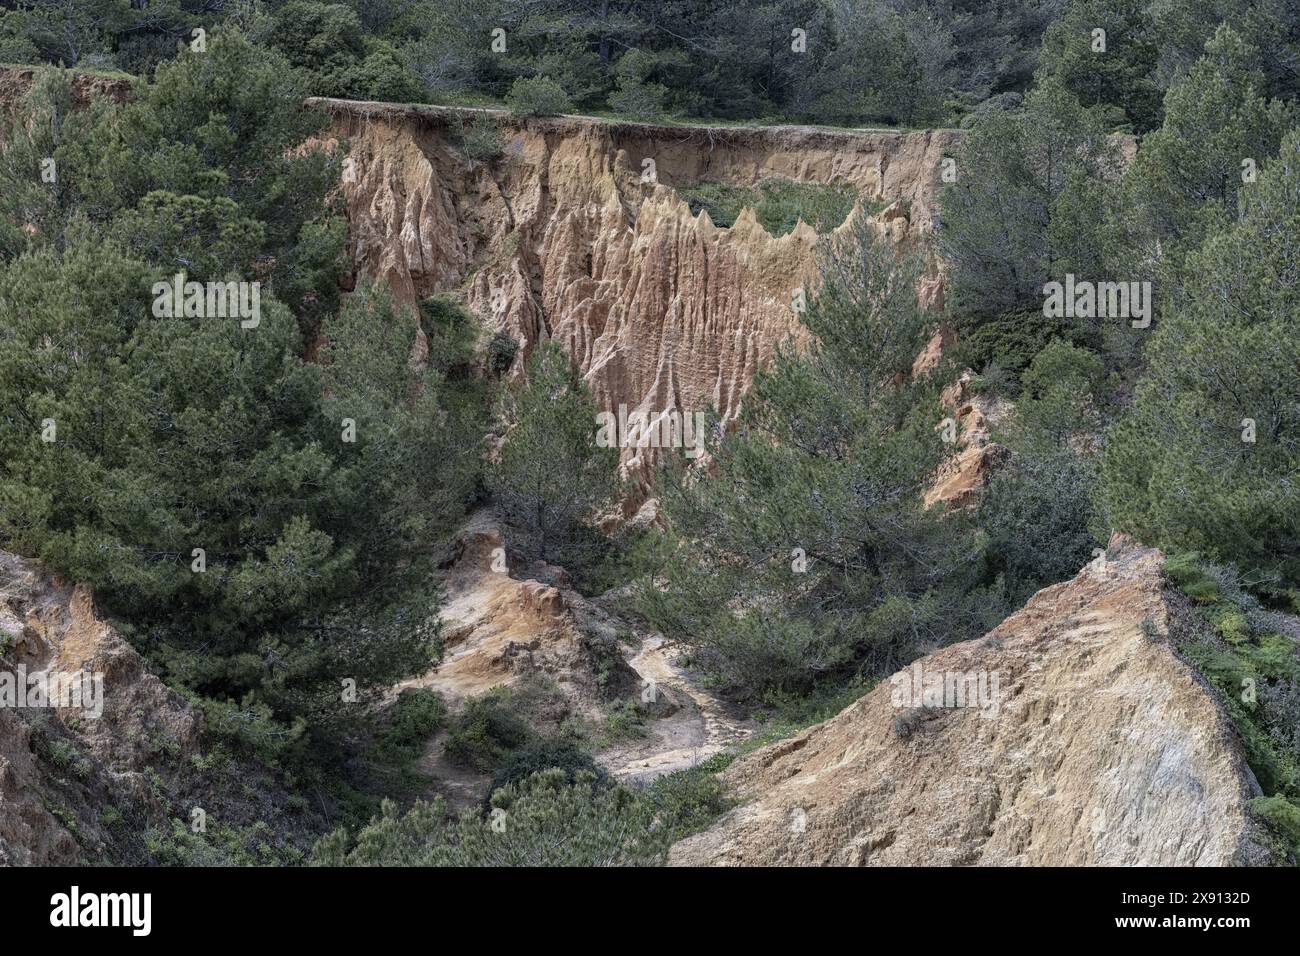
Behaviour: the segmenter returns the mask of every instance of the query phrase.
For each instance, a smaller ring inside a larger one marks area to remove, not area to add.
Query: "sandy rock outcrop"
[[[589,601],[572,588],[564,569],[541,563],[526,564],[510,551],[491,512],[475,513],[458,537],[441,575],[446,599],[441,611],[446,648],[444,660],[436,669],[397,688],[426,687],[440,692],[455,711],[469,699],[501,686],[518,688],[526,700],[522,714],[542,737],[550,735],[573,717],[591,729],[598,744],[595,760],[617,780],[641,783],[693,766],[752,735],[758,726],[750,717],[698,685],[678,660],[685,649],[650,631],[627,611],[628,585]],[[442,735],[430,741],[420,765],[431,781],[433,790],[458,807],[476,805],[485,795],[491,779],[448,760]],[[615,739],[599,738],[611,711],[633,706],[641,717],[640,733]],[[537,700],[535,676],[557,692]]]
[[[89,591],[83,586],[74,587],[11,554],[0,551],[0,678],[14,687],[18,677],[39,674],[87,675],[102,679],[102,713],[93,717],[92,695],[82,698],[81,706],[16,708],[0,702],[0,865],[56,865],[77,862],[87,852],[112,841],[99,812],[106,806],[150,805],[156,801],[145,772],[157,768],[160,751],[182,764],[198,749],[198,720],[189,705],[144,668],[141,657],[97,614]]]
[[[473,517],[459,538],[443,579],[446,599],[441,612],[446,657],[435,671],[402,685],[433,688],[455,701],[477,695],[497,686],[508,685],[529,674],[543,674],[558,684],[576,713],[599,714],[603,704],[617,697],[634,699],[639,691],[639,678],[627,664],[615,634],[616,626],[607,614],[569,588],[568,575],[560,568],[539,563],[525,568],[507,551],[500,530],[485,511]]]
[[[1172,648],[1168,634],[1179,627],[1178,597],[1165,590],[1158,552],[1116,539],[1110,551],[1069,581],[1043,590],[985,638],[946,647],[881,685],[831,720],[737,760],[722,776],[742,803],[710,828],[675,845],[669,859],[676,865],[1222,865],[1267,863],[1268,852],[1246,806],[1260,792],[1231,724],[1210,692]],[[926,688],[949,674],[968,677],[966,707],[954,707],[956,679],[947,700],[924,697]]]
[[[1015,407],[1008,400],[972,392],[969,386],[976,373],[967,369],[956,382],[946,388],[941,395],[941,404],[952,413],[939,428],[951,427],[955,432],[957,453],[945,462],[936,479],[923,496],[926,506],[938,504],[958,508],[975,506],[981,490],[995,471],[1011,458],[1007,448],[991,440],[991,428],[1005,421]],[[925,361],[934,349],[941,347],[937,334],[936,339],[917,362]]]
[[[694,215],[676,190],[706,180],[749,186],[768,176],[855,187],[868,200],[891,203],[871,220],[895,241],[926,248],[933,226],[940,160],[959,134],[831,131],[798,127],[731,129],[654,126],[571,117],[522,120],[498,113],[504,153],[492,162],[470,162],[455,143],[468,112],[320,100],[334,115],[332,135],[349,143],[342,185],[358,279],[385,279],[401,302],[449,290],[463,296],[491,325],[523,343],[523,357],[542,341],[556,340],[576,359],[603,410],[658,414],[717,408],[725,420],[734,416],[755,371],[769,361],[777,344],[803,334],[793,294],[817,281],[818,234],[805,223],[782,237],[770,236],[747,209],[730,229],[716,228],[706,214]],[[623,464],[634,478],[648,476],[654,454],[624,448]],[[936,267],[921,289],[924,299],[940,306],[943,286]],[[627,505],[633,510],[651,493],[648,483]]]

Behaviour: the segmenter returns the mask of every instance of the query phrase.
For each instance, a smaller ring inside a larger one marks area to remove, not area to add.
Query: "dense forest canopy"
[[[765,119],[839,124],[966,125],[982,110],[1016,108],[1039,74],[1055,76],[1087,106],[1102,106],[1110,126],[1143,131],[1158,125],[1162,92],[1198,57],[1215,24],[1228,23],[1253,46],[1270,94],[1294,89],[1299,69],[1300,15],[1287,0],[1166,2],[1155,0],[754,0],[725,4],[707,0],[138,0],[4,0],[0,5],[0,62],[47,62],[148,76],[197,30],[237,24],[257,41],[279,50],[304,71],[311,93],[393,101],[444,102],[501,100],[518,80],[543,76],[558,85],[575,110],[654,118]],[[1098,28],[1114,52],[1101,63],[1091,54]]]

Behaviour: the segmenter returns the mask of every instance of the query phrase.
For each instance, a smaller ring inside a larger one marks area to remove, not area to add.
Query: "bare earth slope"
[[[985,638],[948,647],[921,660],[923,673],[976,672],[999,674],[999,707],[984,717],[977,708],[900,709],[893,704],[895,685],[886,681],[833,719],[736,761],[723,777],[743,803],[710,828],[675,845],[670,860],[676,865],[1221,865],[1267,863],[1267,855],[1246,804],[1260,792],[1227,718],[1191,669],[1176,656],[1167,639],[1177,600],[1164,591],[1158,551],[1116,541],[1110,560],[1093,562],[1073,580],[1045,589]]]
[[[9,553],[0,554],[0,673],[93,673],[103,677],[103,713],[96,718],[77,708],[0,709],[0,865],[62,865],[122,853],[121,838],[102,811],[112,806],[137,824],[165,820],[167,809],[151,781],[151,772],[181,766],[199,751],[198,718],[186,702],[145,669],[140,656],[97,614],[88,588],[74,587]]]
[[[636,705],[646,717],[643,735],[601,743],[595,757],[601,765],[619,780],[643,782],[693,766],[753,733],[756,725],[696,685],[675,659],[681,649],[658,634],[648,633],[618,615],[616,601],[588,600],[570,587],[564,570],[539,563],[527,566],[508,556],[499,527],[489,512],[478,512],[468,522],[441,579],[447,600],[441,610],[446,650],[443,662],[431,672],[403,683],[401,687],[426,687],[441,693],[455,712],[470,698],[501,686],[517,687],[539,677],[556,692],[539,713],[530,713],[540,734],[554,733],[562,719],[577,718],[586,722],[598,736],[610,708],[626,704]],[[430,739],[420,768],[431,777],[431,789],[458,806],[474,805],[485,796],[491,778],[456,766],[445,758],[445,736]]]
[[[83,71],[74,73],[72,80],[73,103],[78,107],[85,107],[95,95],[103,95],[121,104],[130,98],[133,80],[125,75],[106,75]],[[11,108],[21,100],[33,86],[42,68],[23,66],[0,66],[0,110]]]

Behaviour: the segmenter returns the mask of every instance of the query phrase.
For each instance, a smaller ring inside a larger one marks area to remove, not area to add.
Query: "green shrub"
[[[318,842],[313,852],[312,864],[335,866],[599,866],[641,864],[661,859],[665,849],[654,826],[653,807],[640,793],[625,788],[600,786],[588,773],[570,785],[561,769],[542,772],[493,793],[491,812],[470,811],[454,819],[441,801],[418,803],[403,815],[391,801],[385,801],[382,814],[358,833],[354,844],[341,829]]]
[[[597,783],[607,780],[606,774],[596,763],[592,756],[571,740],[564,739],[541,740],[528,744],[516,751],[493,777],[490,793],[511,785],[518,784],[538,772],[555,769],[563,771],[565,782],[574,784],[582,774],[590,774]]]
[[[624,81],[620,80],[618,87],[609,97],[608,101],[611,108],[619,113],[636,119],[649,121],[662,119],[666,112],[667,89],[660,84],[648,84],[633,80]]]
[[[80,754],[76,747],[69,741],[60,737],[43,737],[45,744],[45,752],[51,762],[58,770],[71,773],[82,778],[88,776],[92,768],[90,762]]]
[[[1300,858],[1300,807],[1280,795],[1255,798],[1250,805],[1253,812],[1267,823],[1277,834],[1284,843],[1284,848],[1293,862]]]
[[[385,41],[370,39],[367,43],[367,52],[363,59],[346,72],[344,82],[350,95],[359,98],[390,102],[416,102],[424,98],[425,88],[419,78],[403,61],[401,56]]]
[[[343,4],[319,2],[315,0],[290,0],[274,13],[274,27],[269,32],[267,40],[304,73],[311,92],[318,95],[399,102],[415,101],[424,97],[425,85],[389,42],[368,34],[356,12]]]
[[[505,99],[511,112],[520,116],[553,116],[572,112],[574,107],[572,101],[561,86],[555,81],[545,76],[516,79]]]
[[[101,812],[99,816],[99,824],[106,829],[112,829],[122,822],[123,816],[121,812],[117,807],[111,806],[107,806]]]
[[[418,803],[403,814],[392,801],[385,801],[380,815],[359,831],[354,840],[341,828],[316,843],[310,862],[317,866],[590,866],[662,864],[672,843],[709,825],[731,806],[716,776],[727,760],[716,758],[697,767],[659,779],[647,791],[612,785],[589,772],[578,772],[571,781],[563,769],[544,770],[494,791],[487,812],[470,811],[455,819],[441,801]]]
[[[1194,600],[1201,602],[1217,601],[1220,595],[1218,583],[1206,571],[1201,562],[1200,555],[1195,552],[1185,552],[1170,555],[1162,566],[1162,571],[1177,587]]]
[[[13,64],[35,64],[40,62],[40,52],[32,42],[25,37],[0,35],[0,63]]]
[[[988,482],[979,503],[978,521],[989,537],[985,559],[991,576],[1001,579],[1002,595],[1009,608],[1017,607],[1042,587],[1073,577],[1100,542],[1089,528],[1094,514],[1089,501],[1095,482],[1095,469],[1090,462],[1068,451],[1047,455],[1021,456],[1012,465],[998,471]]]
[[[1234,645],[1240,645],[1249,640],[1251,633],[1250,625],[1246,614],[1239,608],[1234,605],[1226,603],[1221,603],[1211,608],[1209,612],[1209,619],[1215,628],[1225,640]]]
[[[485,113],[478,115],[464,131],[461,138],[461,149],[466,157],[476,162],[489,162],[497,157],[502,152],[501,131],[494,118]]]
[[[605,735],[612,740],[617,740],[642,737],[646,736],[645,716],[640,708],[635,702],[625,701],[610,710],[606,718],[605,727]]]
[[[664,117],[669,90],[662,84],[648,82],[648,77],[654,68],[654,58],[640,49],[631,49],[621,57],[616,67],[617,89],[607,98],[611,108],[622,114],[644,120],[656,120]]]
[[[301,864],[304,855],[300,849],[279,837],[264,820],[248,826],[234,826],[209,820],[205,833],[195,833],[185,821],[173,818],[170,831],[153,827],[144,832],[144,847],[156,863],[165,866],[284,866]]]
[[[493,336],[488,345],[488,367],[492,374],[499,377],[509,371],[519,350],[519,343],[505,332],[497,331]]]
[[[1230,569],[1202,563],[1196,554],[1186,553],[1170,557],[1164,564],[1165,573],[1174,583],[1197,600],[1208,631],[1179,647],[1182,654],[1218,692],[1219,698],[1240,734],[1246,758],[1265,795],[1251,806],[1278,832],[1285,845],[1283,850],[1294,858],[1300,848],[1300,809],[1300,737],[1296,730],[1300,715],[1300,656],[1293,641],[1282,634],[1257,628],[1254,622],[1270,623],[1270,615],[1261,612]]]
[[[559,564],[575,575],[599,561],[607,551],[606,535],[593,528],[593,520],[608,504],[618,489],[618,449],[601,446],[594,424],[598,408],[582,375],[569,355],[556,343],[549,342],[536,349],[528,364],[528,383],[518,391],[502,389],[501,414],[510,426],[488,481],[497,511],[507,523],[513,546],[528,558]]]
[[[729,754],[719,754],[689,769],[661,777],[649,787],[648,797],[654,809],[654,817],[662,829],[657,838],[665,850],[677,841],[706,828],[734,805],[717,775],[732,763],[733,757]]]
[[[430,365],[446,375],[462,376],[469,374],[480,329],[478,322],[462,303],[447,295],[439,295],[422,299],[419,304],[420,326],[426,337]]]
[[[995,365],[999,370],[999,375],[1005,382],[1018,383],[1022,374],[1038,354],[1056,337],[1062,336],[1066,332],[1057,320],[1044,318],[1041,313],[1025,312],[1004,315],[967,323],[962,329],[962,339],[958,347],[961,363],[982,372]]]
[[[514,751],[524,746],[533,736],[528,724],[518,711],[515,697],[508,688],[498,687],[468,701],[463,712],[454,719],[445,747],[446,756],[456,764],[485,772],[492,772],[506,764]]]
[[[424,744],[445,725],[448,710],[440,694],[427,688],[410,688],[401,692],[388,714],[388,725],[382,733],[377,744],[376,751],[380,758],[389,762],[408,761],[414,759],[422,752]]]

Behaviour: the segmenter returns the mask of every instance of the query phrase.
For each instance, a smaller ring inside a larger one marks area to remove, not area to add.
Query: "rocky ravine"
[[[646,715],[643,737],[603,744],[594,756],[618,780],[641,783],[694,765],[752,734],[757,725],[702,689],[675,662],[678,646],[625,620],[618,614],[616,594],[589,601],[571,587],[563,569],[538,562],[526,567],[505,547],[501,532],[488,511],[475,513],[459,536],[441,579],[447,600],[441,610],[446,657],[436,669],[399,686],[435,689],[458,712],[470,698],[500,686],[515,686],[537,677],[556,692],[541,713],[529,714],[540,732],[553,732],[563,721],[578,718],[599,733],[610,708],[625,703],[636,704]],[[490,776],[454,765],[444,754],[445,734],[430,740],[420,766],[430,779],[430,789],[458,807],[478,804],[490,787]]]
[[[894,241],[924,246],[932,230],[940,161],[960,133],[835,131],[796,127],[752,128],[669,127],[572,117],[524,120],[497,113],[504,153],[488,163],[468,160],[456,141],[473,112],[319,99],[334,115],[332,135],[351,144],[342,181],[358,278],[386,280],[401,302],[445,291],[460,294],[477,313],[530,349],[547,339],[557,341],[576,359],[602,408],[659,414],[716,407],[725,419],[734,415],[755,371],[770,359],[777,343],[801,334],[792,291],[815,282],[818,234],[806,224],[780,238],[769,235],[747,209],[730,229],[716,228],[705,212],[695,217],[675,189],[708,180],[747,187],[768,176],[855,187],[867,200],[893,203],[871,220]],[[630,474],[646,478],[651,456],[627,448],[622,459]],[[921,292],[932,304],[943,302],[937,268]]]
[[[742,803],[709,829],[675,845],[669,861],[678,865],[1223,865],[1268,863],[1264,839],[1248,812],[1247,802],[1260,793],[1230,723],[1203,683],[1175,653],[1167,636],[1178,629],[1178,598],[1164,588],[1158,552],[1116,540],[1109,559],[1095,561],[1071,581],[1047,588],[983,639],[946,647],[920,661],[923,674],[983,672],[1000,676],[997,711],[965,708],[912,709],[894,706],[895,683],[886,682],[830,720],[738,760],[722,776]]]
[[[941,394],[941,402],[950,415],[951,425],[955,427],[955,453],[943,463],[934,481],[924,494],[923,501],[928,507],[940,503],[950,507],[972,507],[978,504],[980,492],[994,472],[1010,458],[1009,450],[992,440],[991,428],[1003,423],[1013,412],[1014,406],[1006,399],[971,393],[970,385],[975,373],[968,369]],[[948,427],[948,419],[939,428]]]

